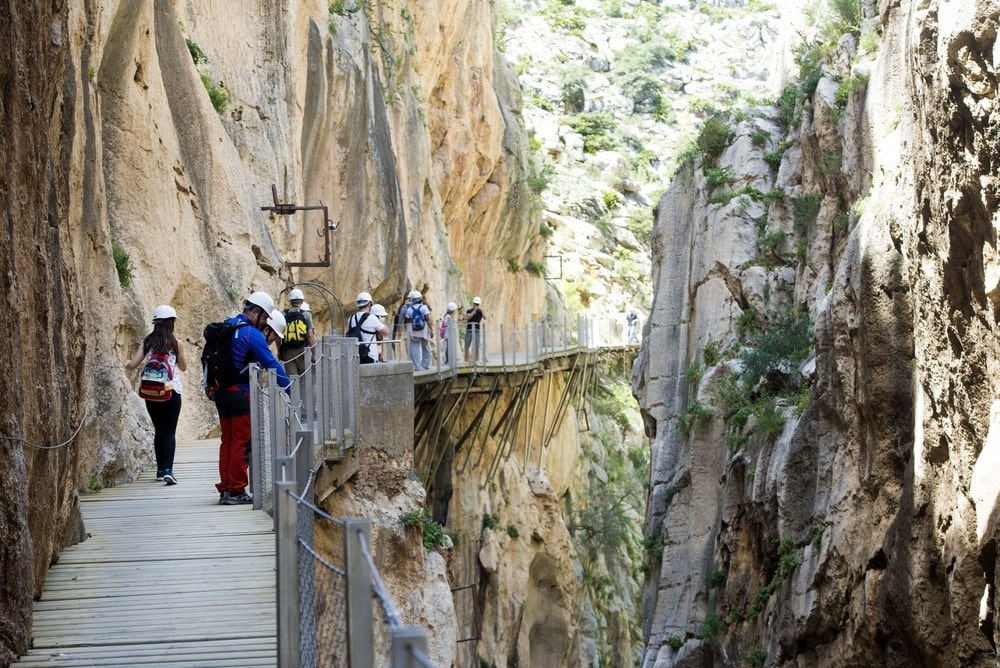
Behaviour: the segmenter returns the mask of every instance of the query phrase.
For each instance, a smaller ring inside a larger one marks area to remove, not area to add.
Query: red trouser
[[[240,388],[234,386],[216,392],[214,398],[220,419],[221,437],[219,460],[220,483],[215,484],[219,492],[229,492],[244,493],[249,482],[248,476],[247,451],[251,441],[251,421],[249,395]]]

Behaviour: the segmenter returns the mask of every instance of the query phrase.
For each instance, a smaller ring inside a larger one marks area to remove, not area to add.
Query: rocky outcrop
[[[84,530],[74,500],[78,492],[132,478],[151,458],[146,415],[120,365],[148,330],[151,311],[160,302],[176,306],[179,335],[196,358],[204,324],[233,312],[250,289],[266,289],[277,295],[288,281],[318,280],[331,290],[310,296],[324,332],[342,322],[340,305],[364,288],[391,309],[409,285],[422,289],[433,306],[481,294],[495,320],[541,312],[544,296],[543,280],[522,274],[513,285],[504,282],[508,258],[537,252],[538,222],[526,207],[516,214],[502,205],[523,183],[525,136],[519,125],[517,88],[509,68],[495,55],[489,2],[425,2],[417,13],[402,3],[307,2],[293,7],[261,0],[229,6],[159,0],[148,3],[71,1],[40,9],[17,3],[3,10],[4,156],[10,167],[2,178],[8,198],[3,294],[9,311],[27,314],[11,322],[15,348],[5,368],[4,448],[0,463],[4,574],[2,640],[3,658],[23,651],[29,642],[30,603],[61,547]],[[261,209],[272,204],[271,183],[283,201],[330,206],[330,266],[289,272],[285,263],[322,259],[324,222],[313,213],[295,217],[270,215]],[[213,408],[198,393],[198,371],[188,370],[180,437],[201,435],[213,425]]]
[[[646,528],[648,539],[663,540],[644,597],[647,642],[644,665],[995,665],[996,485],[989,481],[994,454],[997,347],[995,135],[990,115],[995,91],[995,8],[906,3],[879,6],[881,46],[873,56],[858,56],[847,37],[816,87],[776,172],[761,161],[784,137],[765,119],[738,126],[735,140],[715,166],[731,167],[738,180],[768,194],[765,216],[754,204],[711,204],[703,170],[683,171],[661,204],[654,257],[657,303],[634,382],[654,441],[652,490]],[[747,397],[767,399],[747,421],[726,410],[726,379],[746,368],[747,351],[721,362],[714,353],[738,341],[761,346],[765,338],[739,334],[751,320],[768,328],[787,305],[809,314],[815,360],[790,369],[773,366],[761,385],[741,388]],[[837,82],[867,71],[871,78],[841,102]],[[787,382],[790,392],[774,393],[766,383]],[[692,366],[705,370],[697,387],[690,383]],[[757,149],[747,139],[757,131],[768,137]]]

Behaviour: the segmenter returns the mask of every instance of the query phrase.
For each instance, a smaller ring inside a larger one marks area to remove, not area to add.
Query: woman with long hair
[[[168,305],[161,305],[155,309],[153,319],[153,331],[146,336],[134,355],[124,366],[131,370],[146,364],[153,355],[165,355],[172,374],[172,392],[167,400],[158,400],[145,399],[146,407],[154,426],[154,447],[157,469],[156,481],[164,481],[166,485],[178,484],[172,470],[176,446],[176,429],[182,402],[181,396],[182,388],[180,373],[187,369],[187,361],[181,342],[174,336],[174,325],[177,315],[175,309]]]

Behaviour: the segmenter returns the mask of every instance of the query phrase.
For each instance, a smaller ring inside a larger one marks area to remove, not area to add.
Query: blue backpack
[[[412,331],[422,331],[426,326],[426,319],[422,308],[422,304],[417,304],[412,306],[411,307],[410,312],[411,324]]]

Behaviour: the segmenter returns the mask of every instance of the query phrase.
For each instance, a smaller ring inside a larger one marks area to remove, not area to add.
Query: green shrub
[[[546,268],[544,263],[536,260],[530,260],[524,264],[524,269],[528,272],[537,276],[544,276],[546,272]]]
[[[200,76],[203,84],[210,98],[210,100],[217,113],[224,113],[228,105],[229,97],[225,90],[219,88],[207,74],[202,73]]]
[[[819,193],[811,193],[793,198],[793,221],[796,232],[801,235],[805,235],[818,217],[821,207],[823,196]]]
[[[484,513],[482,519],[482,531],[498,528],[500,521],[499,515],[495,514],[490,514]]]
[[[781,434],[784,428],[785,422],[785,418],[783,414],[775,405],[772,401],[764,400],[756,409],[755,414],[757,418],[756,427],[756,431],[762,435],[765,439],[772,440]]]
[[[714,367],[721,359],[721,350],[720,352],[721,343],[710,338],[702,348],[702,358],[706,367]]]
[[[768,655],[766,651],[758,647],[748,653],[744,660],[746,664],[754,668],[761,668],[765,663]]]
[[[443,527],[439,524],[428,519],[423,522],[422,533],[422,542],[424,547],[428,549],[433,549],[444,544],[445,534]]]
[[[783,537],[780,542],[778,551],[779,557],[779,567],[776,577],[779,581],[783,579],[803,563],[796,553],[794,543],[790,537]]]
[[[726,581],[726,572],[719,569],[715,569],[708,574],[706,580],[709,589],[713,589],[721,586]]]
[[[703,641],[707,643],[712,643],[721,633],[724,627],[723,623],[716,612],[713,611],[708,613],[699,628]]]
[[[732,168],[728,166],[722,167],[706,167],[704,171],[706,178],[706,185],[710,188],[714,188],[731,184],[735,178]]]
[[[643,538],[643,548],[647,555],[650,561],[655,562],[662,558],[662,553],[664,545],[664,537],[661,531]]]
[[[552,227],[545,222],[541,222],[539,226],[539,235],[544,239],[549,239],[554,235],[555,231]]]
[[[511,539],[518,539],[520,535],[519,531],[517,527],[513,525],[508,525],[506,530],[508,535]]]
[[[186,38],[185,39],[186,44],[193,61],[196,66],[209,62],[206,55],[199,45],[190,39]]]
[[[629,210],[625,223],[626,228],[634,234],[639,241],[647,245],[651,244],[653,223],[652,210],[646,207],[640,207]]]
[[[869,76],[866,72],[865,74],[853,74],[840,82],[835,93],[835,103],[841,108],[846,106],[851,96],[856,92],[867,86],[869,80]]]
[[[530,190],[536,194],[540,194],[548,188],[555,173],[555,166],[550,160],[542,159],[539,164],[534,160],[531,161],[531,170],[527,178],[527,183]]]
[[[709,159],[714,161],[730,143],[732,138],[732,131],[725,117],[720,114],[715,114],[708,117],[703,124],[696,142],[698,149]]]
[[[584,109],[586,100],[586,84],[589,70],[581,65],[564,66],[559,72],[560,96],[565,113],[578,113]]]
[[[521,270],[521,265],[517,260],[513,259],[508,259],[507,267],[509,272],[514,273],[519,273]]]
[[[764,153],[764,160],[772,169],[777,170],[779,169],[783,158],[784,151],[772,151]]]
[[[703,427],[707,425],[713,415],[711,411],[696,401],[690,404],[687,411],[678,417],[678,429],[681,436],[686,439],[692,434],[695,429]]]
[[[568,126],[583,137],[584,143],[584,152],[589,153],[594,153],[601,150],[610,150],[615,148],[620,144],[611,134],[617,126],[613,116],[608,112],[589,112],[567,117],[563,120]]]
[[[666,641],[667,645],[675,651],[679,650],[682,647],[683,643],[682,639],[676,635],[670,635]]]
[[[622,202],[622,196],[616,191],[607,190],[602,192],[602,199],[606,208],[610,211],[615,210]]]
[[[130,286],[133,279],[133,270],[130,256],[127,252],[113,244],[112,249],[113,258],[115,265],[121,289],[124,291]]]
[[[400,518],[402,523],[405,528],[413,528],[423,525],[424,513],[418,510],[414,510],[402,514]]]
[[[743,376],[747,386],[752,387],[763,377],[773,369],[780,369],[786,373],[791,373],[810,354],[812,346],[812,327],[806,313],[786,312],[771,322],[766,330],[755,336],[742,357],[744,362]]]

